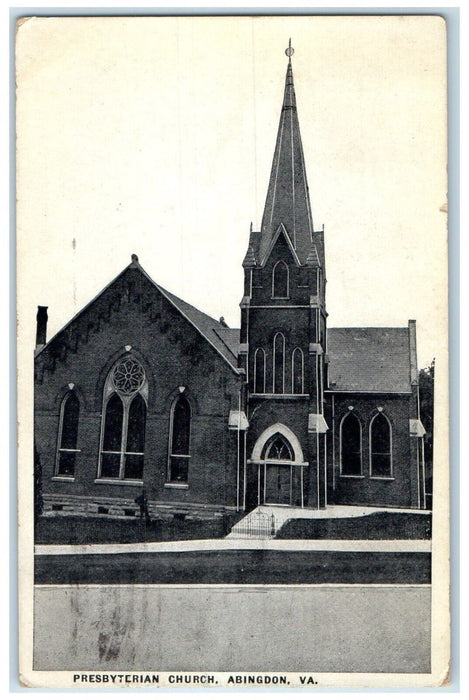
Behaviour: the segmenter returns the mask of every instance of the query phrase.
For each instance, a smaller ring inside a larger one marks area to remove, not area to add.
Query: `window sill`
[[[297,462],[291,461],[293,462],[282,460],[260,460],[262,459],[257,460],[247,459],[247,464],[257,466],[266,466],[273,465],[271,466],[280,465],[284,465],[294,467],[305,467],[309,466],[309,462],[305,461],[306,462]]]
[[[395,479],[395,477],[388,477],[374,476],[370,476],[370,479],[382,481],[394,481]]]
[[[55,475],[52,477],[52,481],[72,482],[76,481],[74,476],[60,475]]]
[[[189,486],[188,483],[187,483],[168,482],[164,484],[164,488],[174,489],[187,490],[188,490]]]
[[[283,393],[285,394],[277,393],[251,393],[250,396],[252,398],[275,399],[289,399],[287,400],[294,399],[292,400],[298,399],[302,399],[309,398],[309,394],[301,393],[303,394],[297,394]]]
[[[143,480],[120,479],[102,478],[98,478],[94,480],[94,484],[108,484],[124,486],[143,486]]]
[[[342,474],[341,472],[340,477],[343,478],[360,479],[364,479],[365,477],[365,475],[352,475]]]

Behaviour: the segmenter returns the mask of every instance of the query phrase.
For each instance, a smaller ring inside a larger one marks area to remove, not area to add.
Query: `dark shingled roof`
[[[230,332],[231,330],[231,338],[233,329],[226,328],[219,322],[173,294],[169,292],[158,284],[151,280],[156,288],[158,288],[163,294],[196,328],[212,345],[225,360],[235,369],[237,368],[237,345],[235,349],[230,338]],[[239,329],[237,334],[239,346]]]
[[[411,392],[409,329],[405,328],[330,328],[327,332],[327,352],[329,359],[329,381],[330,389],[335,391],[380,392]]]
[[[234,357],[237,358],[239,350],[240,334],[240,329],[228,328],[217,328],[215,329],[215,333],[219,336],[222,341],[227,347]]]

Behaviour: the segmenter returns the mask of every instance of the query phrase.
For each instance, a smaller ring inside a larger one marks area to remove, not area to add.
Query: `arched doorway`
[[[282,424],[275,424],[263,432],[254,446],[251,458],[248,462],[248,478],[246,498],[246,505],[249,510],[259,504],[279,505],[304,506],[304,467],[308,465],[303,460],[303,454],[298,440],[292,431]]]
[[[263,456],[265,464],[265,475],[264,502],[269,503],[292,505],[292,466],[293,458],[292,449],[285,437],[278,432],[268,441],[263,451]]]

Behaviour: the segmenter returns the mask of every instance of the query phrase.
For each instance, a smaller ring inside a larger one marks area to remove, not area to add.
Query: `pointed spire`
[[[310,252],[313,233],[313,226],[302,144],[297,113],[291,57],[294,51],[290,41],[286,53],[289,58],[286,75],[284,96],[276,144],[262,223],[259,256],[262,262],[272,238],[282,222],[301,261],[303,264]]]
[[[291,57],[295,51],[291,46],[291,39],[289,39],[289,45],[285,52],[289,59],[287,69],[283,105],[283,109],[296,108],[296,99],[294,89],[293,73],[292,68]]]

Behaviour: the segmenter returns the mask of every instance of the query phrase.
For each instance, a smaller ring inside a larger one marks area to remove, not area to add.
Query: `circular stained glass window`
[[[136,392],[144,385],[145,375],[143,367],[134,359],[128,358],[118,363],[113,370],[112,381],[114,386],[120,393],[128,395]]]

